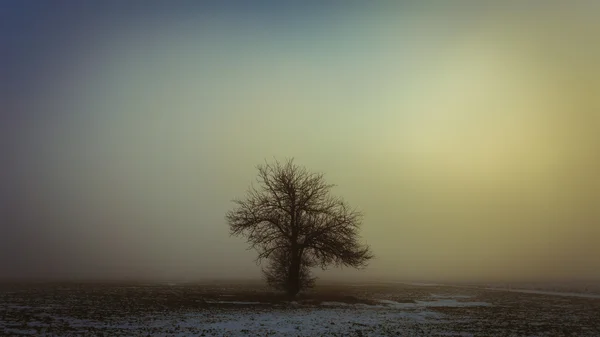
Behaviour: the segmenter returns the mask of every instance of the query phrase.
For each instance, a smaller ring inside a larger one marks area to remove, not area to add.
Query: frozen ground
[[[40,284],[24,285],[3,285],[0,289],[0,336],[32,335],[42,336],[322,336],[600,336],[600,299],[553,296],[549,294],[504,292],[482,289],[459,288],[437,285],[380,284],[362,285],[324,285],[292,302],[257,285],[224,284],[206,285]]]
[[[506,291],[515,292],[535,294],[548,295],[558,296],[577,297],[587,298],[600,299],[600,294],[582,293],[567,292],[547,291],[541,290],[521,289],[517,289],[495,288],[491,287],[485,289],[489,290]]]

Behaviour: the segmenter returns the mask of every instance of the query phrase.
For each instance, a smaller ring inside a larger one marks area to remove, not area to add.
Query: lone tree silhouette
[[[227,213],[226,217],[232,236],[245,236],[250,247],[258,252],[257,262],[267,259],[270,263],[263,270],[267,283],[274,288],[285,291],[289,296],[295,296],[299,291],[313,286],[315,279],[311,277],[310,268],[318,266],[325,270],[329,265],[363,268],[373,256],[369,247],[358,242],[358,233],[363,214],[349,207],[343,199],[330,195],[330,189],[335,186],[325,182],[323,174],[310,172],[304,168],[294,164],[293,159],[289,159],[283,164],[277,161],[258,166],[258,187],[251,185],[244,200],[234,200],[236,207]]]

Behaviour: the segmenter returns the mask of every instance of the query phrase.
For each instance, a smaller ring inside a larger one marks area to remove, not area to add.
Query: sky
[[[295,158],[296,163],[325,174],[327,181],[338,186],[331,191],[365,213],[361,236],[377,256],[367,269],[316,271],[321,278],[447,281],[600,280],[600,70],[600,6],[591,0],[558,4],[489,2],[442,2],[424,1],[343,3],[303,2],[292,5],[287,2],[113,1],[3,1],[0,9],[0,278],[199,280],[207,278],[259,278],[260,270],[242,238],[231,238],[224,216],[256,177],[256,165],[274,159]]]

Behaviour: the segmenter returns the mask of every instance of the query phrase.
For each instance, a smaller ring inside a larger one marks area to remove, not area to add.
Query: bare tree
[[[318,266],[324,269],[329,265],[359,268],[365,267],[373,256],[369,247],[358,242],[358,233],[363,214],[349,207],[343,199],[329,195],[333,185],[325,183],[323,174],[309,172],[304,167],[296,166],[291,158],[283,164],[277,161],[258,166],[258,187],[251,185],[244,200],[235,200],[236,208],[227,213],[226,217],[232,236],[245,236],[251,248],[258,252],[257,262],[268,259],[271,264],[263,271],[269,284],[285,291],[291,296],[295,296],[299,291],[314,284],[314,280],[310,275],[310,268]]]

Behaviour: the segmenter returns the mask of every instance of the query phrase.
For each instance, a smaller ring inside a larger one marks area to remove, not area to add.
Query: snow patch
[[[463,307],[484,306],[491,306],[491,304],[486,302],[460,302],[453,299],[442,299],[444,300],[432,301],[416,301],[418,305],[429,307]]]
[[[431,301],[415,301],[415,303],[402,303],[394,301],[388,300],[379,300],[378,302],[392,308],[399,309],[406,309],[424,307],[461,307],[484,306],[491,306],[491,304],[484,302],[460,302],[453,299],[441,299],[443,300]]]
[[[544,291],[540,290],[518,289],[493,288],[484,288],[487,290],[502,291],[513,292],[524,293],[535,294],[546,295],[559,296],[576,297],[587,298],[600,299],[600,294],[578,293],[566,292]]]
[[[347,333],[348,326],[354,326],[356,330],[372,329],[385,324],[389,324],[400,327],[404,325],[427,321],[431,319],[438,319],[443,316],[438,313],[426,311],[405,313],[405,312],[365,309],[345,309],[341,308],[335,309],[325,309],[303,310],[299,309],[291,311],[276,311],[261,313],[246,314],[242,313],[226,313],[213,316],[208,321],[203,317],[192,317],[184,322],[179,323],[179,327],[192,326],[200,327],[204,330],[216,331],[220,334],[233,336],[250,331],[254,334],[274,334],[280,336],[315,335],[317,336],[334,334]]]
[[[444,294],[431,294],[431,297],[435,298],[450,299],[466,299],[471,298],[474,296],[470,295],[450,294],[442,295]]]
[[[349,304],[348,303],[340,302],[331,301],[327,301],[325,302],[321,302],[321,305],[328,306],[349,306]]]
[[[239,301],[206,301],[206,303],[213,304],[229,304],[248,305],[263,304],[267,304],[269,303],[264,303],[253,301],[255,302]]]

